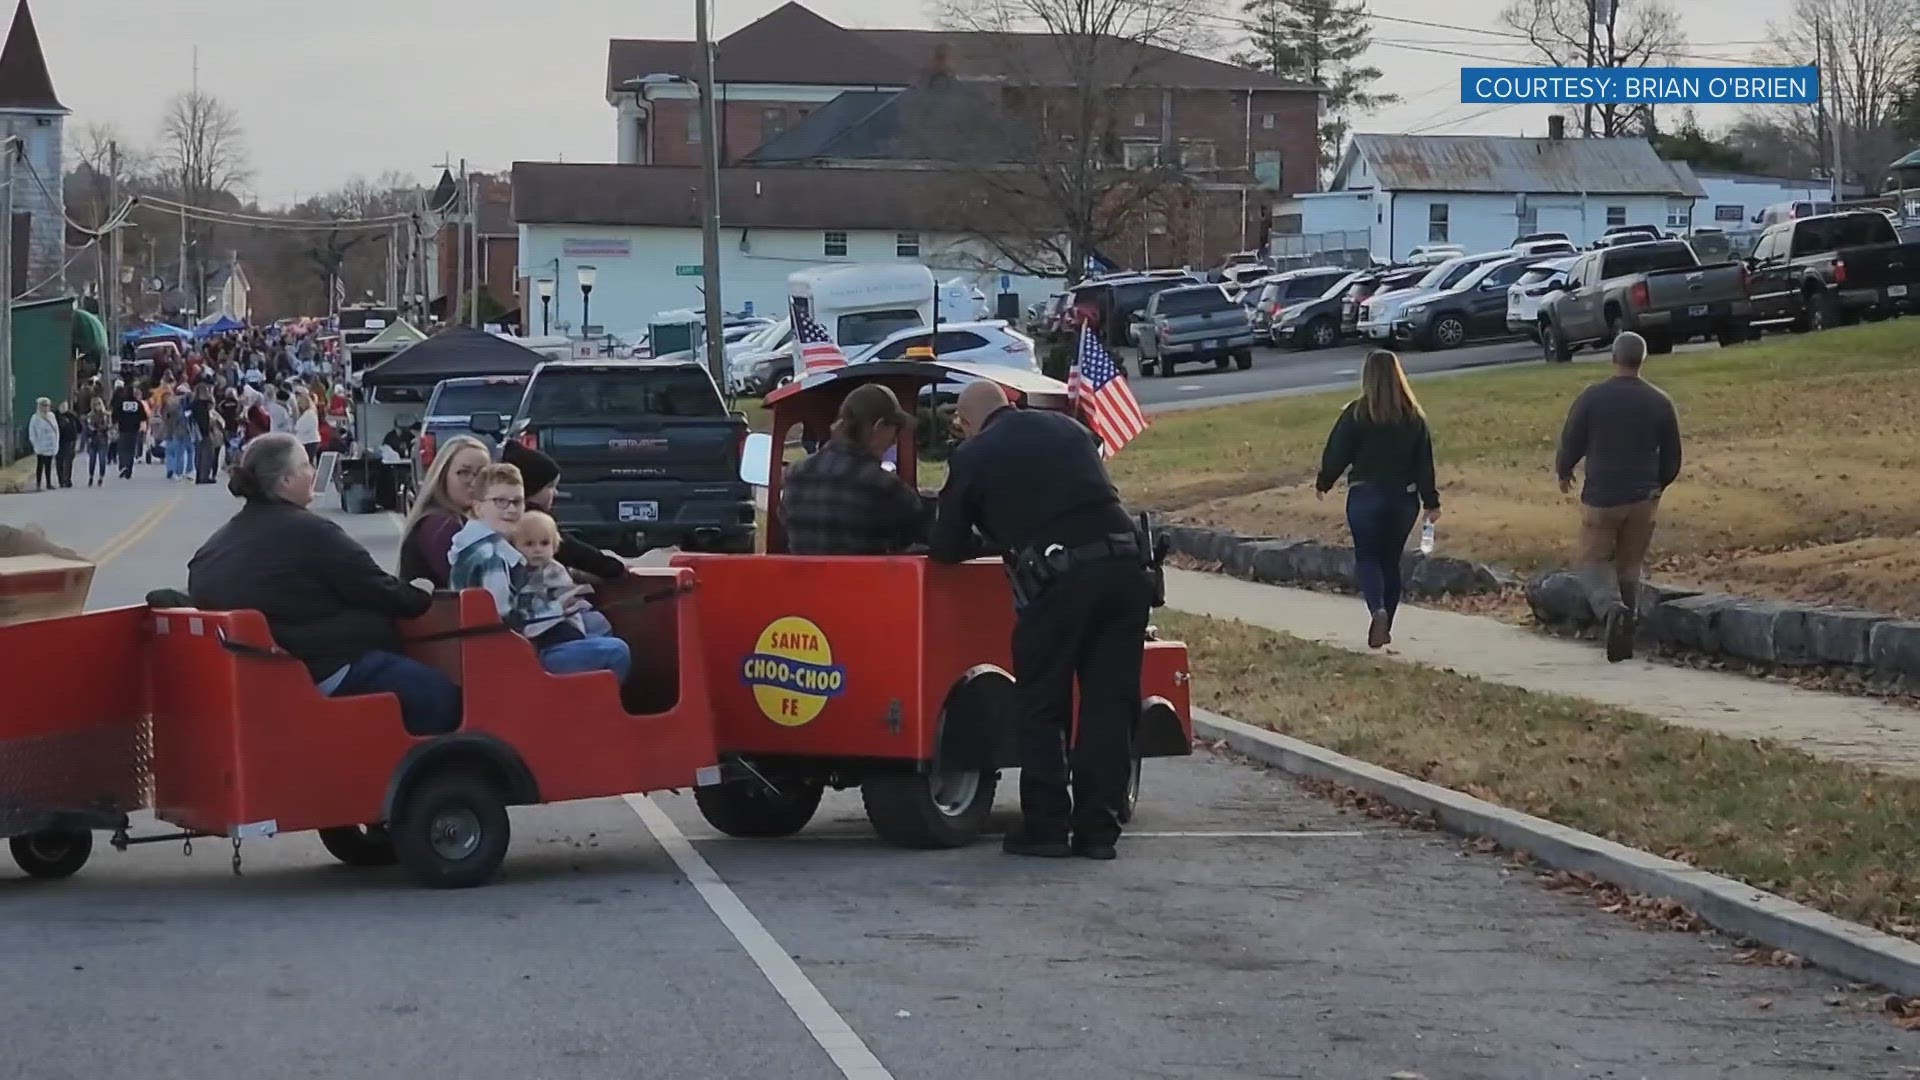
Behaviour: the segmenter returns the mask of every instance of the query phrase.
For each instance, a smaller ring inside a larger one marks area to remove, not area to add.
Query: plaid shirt
[[[873,555],[897,553],[922,540],[923,520],[919,495],[898,476],[883,469],[880,461],[859,449],[835,440],[791,467],[784,480],[780,510],[790,553],[808,555]]]

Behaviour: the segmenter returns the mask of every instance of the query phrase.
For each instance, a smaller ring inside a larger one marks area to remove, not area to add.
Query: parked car
[[[1697,257],[1704,263],[1729,260],[1735,257],[1732,239],[1720,228],[1703,227],[1695,229],[1687,239],[1694,250]]]
[[[1240,302],[1251,284],[1264,281],[1274,276],[1274,271],[1263,263],[1245,263],[1231,266],[1221,272],[1221,283],[1231,298]]]
[[[941,322],[937,335],[929,326],[897,331],[872,348],[848,354],[849,363],[903,359],[911,347],[933,345],[938,360],[955,362],[1038,370],[1035,343],[1031,337],[1014,329],[1004,319],[962,323]]]
[[[495,452],[502,429],[500,418],[511,415],[518,405],[528,382],[527,375],[454,378],[443,380],[434,387],[426,402],[412,457],[412,468],[415,491],[423,486],[425,473],[435,457],[438,444],[456,435],[467,434],[480,438]]]
[[[688,361],[556,361],[536,366],[507,429],[508,437],[553,456],[566,480],[552,510],[562,529],[596,545],[633,555],[663,545],[703,551],[752,552],[754,544],[754,505],[751,487],[739,479],[740,451],[749,429],[745,417],[728,411],[717,387],[701,363]]]
[[[1037,335],[1052,332],[1068,294],[1063,292],[1051,294],[1044,299],[1029,306],[1026,314],[1025,329],[1028,334]]]
[[[1482,263],[1453,285],[1415,298],[1402,308],[1393,330],[1394,339],[1407,341],[1419,349],[1447,349],[1457,347],[1474,338],[1497,337],[1507,334],[1508,288],[1544,256],[1525,255]]]
[[[791,319],[781,319],[768,328],[729,349],[728,370],[728,388],[731,393],[763,395],[791,380],[793,371]]]
[[[1799,219],[1830,214],[1834,209],[1832,202],[1801,200],[1770,205],[1755,213],[1751,219],[1751,223],[1767,227]]]
[[[1372,276],[1365,272],[1353,272],[1333,281],[1316,297],[1291,303],[1278,314],[1269,331],[1269,338],[1276,347],[1288,347],[1296,349],[1314,349],[1330,347],[1342,339],[1344,313],[1350,298],[1365,282],[1371,284]]]
[[[1414,265],[1429,265],[1442,263],[1468,254],[1462,246],[1451,244],[1429,244],[1416,246],[1410,250],[1405,262]]]
[[[1341,312],[1341,335],[1352,336],[1360,334],[1359,325],[1364,303],[1376,294],[1395,291],[1413,286],[1430,271],[1430,267],[1417,267],[1363,271],[1362,276],[1348,291],[1342,301]]]
[[[1457,257],[1433,266],[1412,286],[1393,291],[1377,291],[1362,304],[1358,329],[1369,338],[1383,342],[1390,341],[1402,308],[1417,298],[1429,293],[1450,289],[1482,265],[1512,257],[1508,251]]]
[[[1589,248],[1596,250],[1629,244],[1663,240],[1663,234],[1658,228],[1648,225],[1612,226],[1597,240]]]
[[[1748,262],[1755,322],[1787,321],[1797,330],[1821,329],[1865,317],[1879,317],[1897,311],[1911,310],[1920,286],[1920,243],[1902,242],[1893,224],[1883,215],[1869,210],[1797,218],[1766,229]]]
[[[1337,268],[1314,268],[1292,271],[1265,279],[1249,305],[1251,323],[1257,335],[1268,337],[1283,314],[1296,305],[1318,299],[1335,283],[1353,277],[1353,272]],[[1338,318],[1337,312],[1334,320],[1337,337]]]
[[[1519,334],[1538,340],[1538,312],[1543,298],[1557,286],[1564,288],[1567,272],[1577,260],[1573,256],[1536,263],[1529,267],[1507,290],[1507,328],[1510,333]]]
[[[1072,289],[1072,305],[1076,325],[1091,325],[1097,329],[1103,341],[1109,345],[1128,345],[1133,314],[1144,308],[1153,295],[1161,291],[1196,284],[1196,280],[1183,271],[1101,279],[1084,282]]]
[[[1624,331],[1636,331],[1646,338],[1650,352],[1668,353],[1676,342],[1703,335],[1716,336],[1724,345],[1746,338],[1753,308],[1748,296],[1748,269],[1737,261],[1701,266],[1691,247],[1680,239],[1610,247],[1582,255],[1569,270],[1564,287],[1550,293],[1539,308],[1540,339],[1548,360],[1564,362],[1581,346],[1605,344]]]
[[[1568,243],[1571,247],[1572,241],[1568,233],[1548,231],[1531,233],[1520,236],[1513,242],[1515,249],[1526,243],[1555,241]]]
[[[1231,299],[1220,285],[1197,285],[1164,290],[1153,295],[1136,324],[1142,374],[1151,365],[1161,377],[1171,376],[1179,362],[1212,362],[1223,371],[1231,363],[1246,371],[1252,367],[1252,349],[1257,342],[1246,309]]]
[[[1570,240],[1560,239],[1540,239],[1516,242],[1510,250],[1519,255],[1529,255],[1544,256],[1577,254],[1578,249]]]

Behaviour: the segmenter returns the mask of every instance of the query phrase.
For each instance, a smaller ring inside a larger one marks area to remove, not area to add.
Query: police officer
[[[931,537],[930,557],[943,562],[959,562],[973,553],[972,533],[977,530],[1006,560],[1018,614],[1011,644],[1019,710],[1020,790],[1023,824],[1004,841],[1008,853],[1044,857],[1115,858],[1138,718],[1144,644],[1154,590],[1147,539],[1137,531],[1103,465],[1096,439],[1084,425],[1060,412],[1013,409],[1000,386],[983,381],[967,385],[959,398],[957,422],[966,438],[953,453]],[[1070,755],[1067,751],[1076,678],[1080,689],[1080,716]]]

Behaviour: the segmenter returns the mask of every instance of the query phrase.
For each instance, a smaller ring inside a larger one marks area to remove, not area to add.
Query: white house
[[[1359,134],[1350,143],[1327,192],[1298,197],[1275,204],[1275,250],[1287,246],[1287,233],[1299,233],[1305,249],[1366,247],[1381,263],[1401,260],[1417,245],[1451,243],[1473,252],[1502,249],[1529,232],[1564,232],[1577,244],[1588,244],[1614,225],[1645,224],[1685,231],[1704,190],[1684,163],[1663,162],[1645,140]]]
[[[704,307],[699,206],[700,170],[685,167],[519,162],[513,167],[513,200],[528,331],[579,334],[584,320],[618,334],[645,328],[658,312]],[[725,310],[780,317],[786,311],[788,274],[809,266],[909,260],[930,266],[939,281],[965,277],[991,299],[1004,285],[1027,305],[1058,289],[1057,281],[1002,272],[987,245],[935,227],[944,208],[924,194],[928,173],[909,170],[837,170],[776,168],[722,169],[720,271]],[[542,319],[537,281],[554,280],[554,300]],[[578,283],[581,266],[594,267],[592,292],[584,299]]]
[[[24,250],[14,250],[14,293],[37,299],[65,295],[65,246],[63,136],[65,119],[69,112],[56,96],[27,0],[20,0],[0,55],[0,134],[19,137],[27,164],[41,182],[29,182],[24,171],[18,171],[13,204],[16,244],[24,231]]]
[[[1776,177],[1695,167],[1692,171],[1703,188],[1703,195],[1695,204],[1693,219],[1695,225],[1716,227],[1728,232],[1756,229],[1758,215],[1768,207],[1783,203],[1804,201],[1819,204],[1832,203],[1832,191],[1829,181]],[[1850,184],[1842,193],[1850,197],[1860,195],[1861,188]]]

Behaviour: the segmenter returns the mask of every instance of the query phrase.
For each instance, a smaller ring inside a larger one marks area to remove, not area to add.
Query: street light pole
[[[719,266],[719,173],[720,149],[717,144],[716,99],[714,73],[714,54],[709,32],[707,0],[695,0],[697,40],[702,63],[699,107],[703,149],[705,203],[702,224],[703,238],[703,279],[706,349],[709,371],[717,386],[726,386],[726,365],[722,326],[722,305]]]
[[[577,281],[582,295],[583,313],[581,323],[581,336],[584,340],[589,334],[591,325],[590,314],[590,296],[597,277],[597,268],[590,265],[581,265],[576,268]]]
[[[550,278],[541,278],[536,281],[536,288],[542,307],[542,330],[543,336],[550,335],[551,331],[550,314],[550,305],[554,295],[556,284],[555,280]]]

